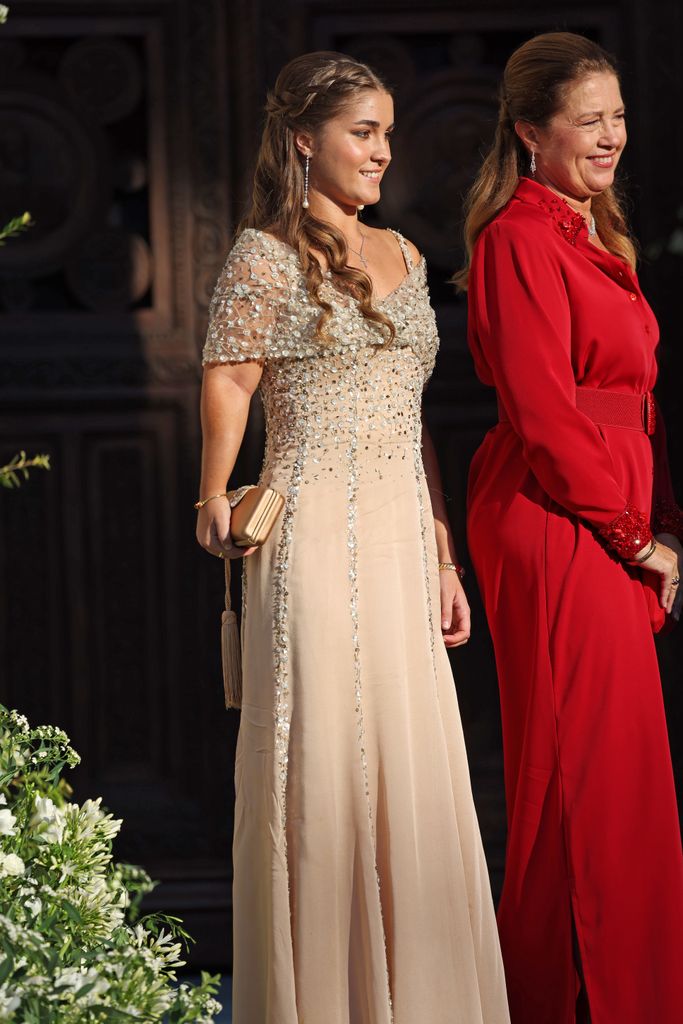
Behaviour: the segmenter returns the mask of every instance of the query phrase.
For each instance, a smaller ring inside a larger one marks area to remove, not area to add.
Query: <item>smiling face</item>
[[[368,89],[360,92],[333,118],[328,121],[314,137],[299,132],[296,140],[299,151],[310,156],[310,200],[313,210],[319,204],[334,204],[345,209],[355,209],[359,206],[377,203],[380,198],[380,186],[383,175],[391,159],[390,142],[394,118],[393,101],[388,92]]]
[[[535,150],[537,167],[536,180],[579,202],[586,202],[613,184],[616,168],[627,139],[623,101],[617,76],[610,72],[588,74],[566,90],[562,107],[544,128],[518,125],[518,133],[530,150]]]

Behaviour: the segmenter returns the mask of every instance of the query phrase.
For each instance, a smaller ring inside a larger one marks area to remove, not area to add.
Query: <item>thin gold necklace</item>
[[[358,256],[364,267],[366,270],[368,267],[368,259],[363,254],[364,249],[367,236],[360,233],[362,240],[360,250],[357,250],[352,247],[347,240],[347,250]]]

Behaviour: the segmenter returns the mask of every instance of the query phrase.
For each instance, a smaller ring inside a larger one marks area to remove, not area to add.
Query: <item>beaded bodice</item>
[[[364,318],[354,298],[337,290],[329,275],[323,285],[323,297],[333,307],[325,341],[314,336],[321,309],[309,298],[296,251],[264,232],[248,229],[241,234],[231,252],[216,287],[210,309],[210,321],[203,363],[263,360],[264,368],[260,386],[266,415],[267,442],[266,462],[292,459],[303,443],[317,472],[334,471],[334,451],[354,438],[364,445],[378,446],[389,453],[393,445],[418,442],[420,434],[420,407],[423,388],[432,371],[438,343],[434,314],[429,302],[424,259],[412,266],[405,241],[397,235],[410,269],[395,291],[374,304],[394,322],[397,337],[389,344],[382,328]]]

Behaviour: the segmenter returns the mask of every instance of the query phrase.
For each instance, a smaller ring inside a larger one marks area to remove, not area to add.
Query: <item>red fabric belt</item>
[[[656,408],[652,392],[641,394],[628,394],[601,389],[576,387],[576,408],[597,424],[628,428],[643,431],[650,436],[654,433],[656,424]],[[499,421],[509,423],[509,418],[498,397]]]

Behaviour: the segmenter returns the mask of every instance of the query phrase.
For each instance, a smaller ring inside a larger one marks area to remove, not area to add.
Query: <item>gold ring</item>
[[[672,578],[671,583],[672,586],[678,586],[680,582],[680,577],[677,576]]]

